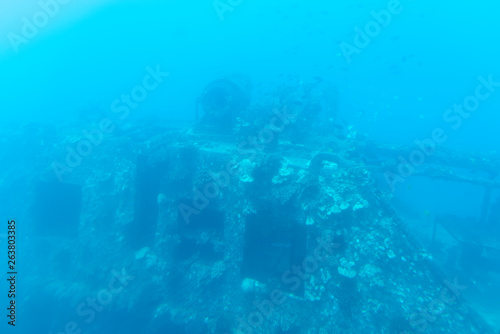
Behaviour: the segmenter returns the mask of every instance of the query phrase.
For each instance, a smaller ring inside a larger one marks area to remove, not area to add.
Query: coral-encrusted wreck
[[[250,124],[243,116],[236,121],[234,133],[218,135],[203,125],[183,130],[172,130],[133,123],[134,131],[118,130],[65,175],[60,184],[49,167],[24,182],[27,195],[33,195],[35,206],[19,207],[30,213],[33,223],[29,253],[45,252],[46,262],[27,263],[26,299],[22,302],[26,313],[36,311],[40,299],[51,308],[43,308],[37,332],[61,332],[67,324],[91,333],[119,332],[164,333],[490,333],[489,329],[461,297],[462,284],[453,277],[446,277],[393,211],[388,201],[389,191],[379,186],[373,170],[360,158],[368,146],[363,141],[336,134],[319,121],[313,126],[309,125],[317,107],[313,99],[291,106],[282,101],[282,105],[267,109]],[[60,151],[51,147],[43,151],[47,165],[60,157]],[[56,137],[53,141],[61,150],[72,143]],[[57,198],[58,204],[51,204],[50,198]]]

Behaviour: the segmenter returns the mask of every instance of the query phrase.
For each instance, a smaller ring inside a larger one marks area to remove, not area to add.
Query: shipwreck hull
[[[168,130],[152,133],[145,130],[136,136],[110,137],[77,168],[64,175],[63,184],[77,186],[81,196],[70,217],[79,216],[78,222],[56,234],[40,229],[46,219],[37,210],[27,209],[34,226],[27,232],[33,240],[29,252],[44,252],[56,276],[39,275],[40,265],[32,262],[30,272],[35,287],[28,291],[24,310],[33,310],[36,299],[42,295],[54,305],[65,305],[47,311],[40,329],[56,332],[73,320],[81,330],[97,333],[115,328],[147,333],[486,333],[492,332],[468,305],[460,293],[465,287],[453,277],[447,277],[393,211],[389,203],[390,193],[377,186],[372,170],[352,156],[354,141],[338,140],[314,148],[282,142],[271,150],[269,145],[256,146],[194,131]],[[57,182],[52,169],[36,172],[36,180],[26,180],[27,193],[38,206],[43,196],[36,196],[36,184]],[[106,314],[95,311],[96,320],[82,314],[88,296],[99,299]],[[110,290],[109,281],[121,278],[126,282],[121,289]],[[59,150],[48,155],[57,160]],[[105,299],[103,289],[111,291]],[[65,186],[53,191],[65,191]]]

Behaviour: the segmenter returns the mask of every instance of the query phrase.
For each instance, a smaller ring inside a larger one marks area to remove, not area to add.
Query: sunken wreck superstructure
[[[24,191],[29,201],[7,203],[23,212],[31,223],[25,233],[31,238],[23,253],[44,253],[45,263],[26,261],[26,272],[30,274],[21,311],[44,313],[35,332],[64,332],[65,326],[91,333],[117,332],[134,329],[137,333],[308,333],[493,333],[461,295],[464,286],[456,278],[445,275],[431,255],[412,234],[390,205],[391,191],[376,174],[388,167],[365,158],[374,150],[390,151],[346,132],[335,125],[335,103],[320,92],[321,82],[286,84],[251,104],[245,91],[249,85],[226,79],[213,84],[199,103],[210,103],[209,109],[196,125],[181,129],[169,129],[160,125],[138,124],[120,125],[74,167],[63,162],[69,153],[64,147],[76,147],[83,136],[72,140],[61,130],[46,140],[50,144],[33,153],[39,163],[30,170],[17,170],[16,173],[32,173],[17,191]],[[54,172],[54,161],[60,161],[61,166]],[[220,119],[224,119],[224,130],[220,128]],[[34,135],[47,136],[49,130]]]

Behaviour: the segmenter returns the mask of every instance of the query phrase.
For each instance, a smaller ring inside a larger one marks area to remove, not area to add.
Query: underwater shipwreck
[[[462,295],[467,284],[448,274],[391,205],[392,194],[383,177],[385,171],[395,171],[398,155],[407,148],[375,144],[336,124],[336,95],[325,96],[325,83],[318,79],[306,83],[292,80],[257,98],[250,97],[251,83],[243,77],[224,77],[209,84],[197,102],[198,122],[186,128],[177,129],[161,123],[131,122],[119,125],[73,167],[65,163],[68,146],[76,149],[84,136],[70,136],[76,129],[28,129],[46,144],[30,156],[39,162],[24,170],[14,169],[10,172],[33,175],[22,179],[26,201],[5,203],[28,214],[30,242],[23,245],[25,254],[44,254],[45,262],[32,261],[26,256],[25,296],[19,309],[26,315],[35,312],[42,318],[32,329],[38,333],[103,333],[133,330],[138,333],[268,333],[272,334],[353,333],[495,333]],[[500,186],[493,179],[471,180],[453,173],[452,166],[498,172],[498,155],[465,159],[455,152],[440,150],[415,172],[430,178],[454,179],[458,182],[476,182],[492,189]],[[436,224],[436,230],[445,229],[466,245],[482,243],[455,232],[445,218]],[[498,239],[481,245],[498,251]],[[498,266],[497,253],[489,259]]]

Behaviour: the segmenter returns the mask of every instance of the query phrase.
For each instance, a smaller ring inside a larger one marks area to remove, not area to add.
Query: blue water
[[[7,280],[0,284],[3,333],[367,333],[454,333],[470,322],[470,333],[496,333],[500,332],[500,193],[499,189],[500,65],[498,2],[464,2],[413,0],[327,2],[222,0],[218,1],[101,1],[25,0],[22,4],[8,1],[0,4],[0,214],[0,272],[8,278],[8,220],[17,220],[16,327],[8,324]],[[332,232],[341,239],[342,248],[308,278],[299,292],[287,292],[287,301],[258,326],[243,327],[238,319],[256,310],[254,301],[266,299],[273,284],[284,289],[288,284],[274,282],[275,276],[314,251],[316,237]],[[207,172],[221,171],[232,158],[254,171],[237,175],[196,217],[191,229],[175,225],[185,216],[175,208],[179,201],[193,205],[193,187],[201,188],[212,179]],[[270,124],[272,108],[307,107],[253,159],[237,145]],[[397,266],[361,253],[370,230],[381,237],[376,243],[400,245],[406,260],[423,256],[425,264],[415,263],[413,277],[391,273]],[[213,119],[203,97],[220,98],[206,89],[237,73],[252,82],[247,101],[239,95],[223,96],[231,111]],[[429,307],[445,284],[456,279],[469,287],[459,296],[463,309],[454,304],[417,320],[411,315]],[[305,186],[298,170],[312,172],[312,156],[327,151],[338,156],[322,159],[317,184]],[[383,227],[387,217],[402,225],[410,238]],[[360,275],[367,264],[377,267],[384,274]],[[310,213],[333,203],[340,213]],[[333,174],[332,187],[343,199],[326,194],[328,179]],[[399,289],[404,297],[384,300],[385,293]],[[361,198],[368,198],[369,208],[351,210]],[[307,294],[308,285],[321,292],[316,300]],[[348,277],[346,260],[357,270],[354,278]],[[418,142],[432,143],[432,152],[423,149]],[[101,299],[100,305],[88,308],[93,298]],[[349,203],[349,209],[340,209],[342,201]],[[123,286],[109,288],[117,279]],[[409,160],[411,171],[403,176]]]

